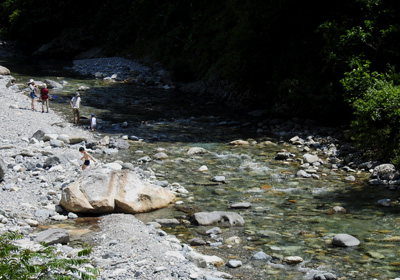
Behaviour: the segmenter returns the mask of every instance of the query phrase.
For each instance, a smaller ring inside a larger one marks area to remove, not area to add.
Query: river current
[[[186,221],[193,211],[234,211],[243,216],[246,224],[242,227],[221,227],[223,240],[235,236],[240,238],[239,244],[226,245],[203,234],[209,227],[201,227],[185,223],[162,228],[185,242],[194,237],[201,237],[210,244],[196,248],[200,253],[221,256],[224,260],[234,259],[242,261],[243,266],[235,269],[223,267],[217,269],[230,273],[236,279],[312,279],[313,275],[320,272],[330,272],[342,279],[393,279],[400,276],[400,216],[399,205],[395,204],[390,207],[377,206],[378,199],[389,198],[396,202],[399,197],[398,191],[367,184],[368,174],[363,172],[352,174],[357,178],[353,183],[346,180],[347,172],[320,166],[320,172],[324,174],[319,180],[295,177],[300,164],[295,161],[278,161],[274,159],[277,151],[283,149],[299,155],[298,147],[285,144],[265,134],[256,134],[257,120],[233,113],[211,102],[205,97],[190,97],[172,89],[153,89],[81,77],[62,69],[68,62],[19,60],[15,58],[4,58],[0,64],[9,68],[22,88],[30,78],[40,81],[47,79],[67,82],[62,89],[49,91],[54,97],[49,106],[72,121],[69,101],[79,86],[88,86],[89,90],[82,92],[82,115],[88,117],[94,112],[98,120],[99,130],[94,133],[113,136],[133,135],[145,141],[131,143],[130,149],[111,156],[104,156],[103,160],[121,160],[132,163],[155,173],[158,180],[179,183],[190,192],[178,198],[181,204],[150,213],[137,215],[144,223],[160,218],[175,218]],[[332,237],[340,232],[356,236],[361,242],[360,246],[353,248],[338,248],[331,245]],[[252,256],[261,250],[273,257],[271,264],[252,260]],[[162,149],[168,156],[166,160],[137,161],[145,156],[152,156]],[[281,260],[287,256],[299,256],[305,260],[299,265],[284,265]],[[190,147],[203,147],[208,153],[188,157],[187,152]],[[251,202],[251,208],[232,210],[229,205],[240,202]],[[252,145],[239,146],[229,145],[229,142],[238,139],[248,140]],[[212,182],[212,178],[218,175],[225,176],[225,183]],[[347,212],[337,214],[331,210],[335,206],[342,206]],[[205,172],[198,172],[199,168],[205,165],[209,169]],[[122,125],[123,121],[128,124],[125,129]]]

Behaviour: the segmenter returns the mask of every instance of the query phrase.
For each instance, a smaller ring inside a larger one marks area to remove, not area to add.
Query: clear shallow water
[[[244,227],[222,228],[224,239],[238,235],[243,243],[229,247],[225,245],[218,247],[206,246],[196,248],[201,252],[222,257],[226,259],[240,259],[244,265],[239,269],[219,268],[233,275],[237,279],[310,279],[318,270],[332,272],[343,279],[389,279],[400,277],[400,254],[398,247],[400,240],[400,209],[398,204],[386,208],[378,207],[376,201],[382,198],[390,198],[395,201],[399,198],[399,192],[365,184],[366,174],[354,174],[357,180],[353,184],[343,179],[350,174],[343,171],[320,167],[320,180],[298,178],[294,176],[299,168],[299,164],[295,162],[286,163],[274,160],[275,153],[284,148],[300,156],[300,152],[293,146],[269,145],[232,146],[227,143],[233,140],[250,138],[258,143],[268,140],[277,141],[254,133],[257,121],[249,119],[224,111],[217,105],[209,103],[205,98],[188,98],[173,90],[145,89],[132,85],[112,84],[97,80],[82,78],[62,70],[59,63],[44,61],[34,63],[9,59],[0,63],[11,70],[19,83],[24,84],[32,77],[36,80],[52,79],[58,81],[66,80],[68,84],[61,90],[51,90],[51,94],[58,96],[51,103],[51,108],[71,118],[69,100],[80,85],[89,86],[90,90],[82,93],[83,106],[82,115],[89,117],[91,113],[95,113],[104,129],[99,133],[135,135],[146,140],[142,143],[133,142],[130,150],[119,154],[116,158],[135,163],[141,157],[155,154],[157,148],[165,148],[169,159],[142,164],[142,169],[152,169],[157,175],[157,179],[182,184],[190,193],[180,199],[185,206],[205,211],[234,211],[240,213],[246,221]],[[195,237],[201,237],[207,241],[216,242],[202,233],[209,228],[190,225],[180,225],[163,229],[185,241]],[[145,222],[160,218],[189,219],[188,213],[172,206],[165,209],[136,216]],[[352,249],[336,248],[329,244],[336,233],[348,233],[362,241],[360,246]],[[261,250],[277,258],[274,264],[258,263],[251,260],[252,255]],[[286,256],[301,256],[305,262],[300,266],[282,266],[279,260]],[[206,148],[210,153],[189,157],[186,150],[194,146]],[[250,202],[253,206],[249,209],[231,210],[230,205],[237,202]],[[217,175],[224,175],[227,183],[217,184],[210,180]],[[336,204],[344,207],[348,212],[334,214],[331,210]],[[203,165],[208,166],[209,172],[197,172],[198,168]],[[125,130],[119,126],[125,120],[129,125]]]

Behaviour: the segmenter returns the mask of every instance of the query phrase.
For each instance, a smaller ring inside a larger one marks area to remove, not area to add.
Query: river
[[[179,207],[172,206],[152,213],[137,215],[144,222],[153,221],[158,218],[175,218],[187,221],[190,214],[187,209],[206,211],[236,211],[246,220],[243,227],[224,227],[220,236],[225,239],[235,236],[240,237],[241,243],[233,245],[219,244],[203,232],[210,227],[201,227],[186,223],[162,228],[169,233],[174,234],[184,242],[199,236],[210,243],[205,246],[197,247],[198,252],[219,256],[226,260],[232,259],[241,260],[244,266],[234,269],[223,266],[217,269],[230,273],[236,279],[311,279],[315,273],[323,271],[335,273],[340,279],[389,279],[400,277],[400,253],[397,246],[400,241],[400,214],[398,202],[389,207],[377,206],[378,199],[387,198],[397,201],[399,192],[367,184],[368,173],[353,173],[356,179],[353,183],[345,179],[350,173],[323,165],[319,167],[320,180],[294,176],[299,169],[298,161],[278,161],[274,159],[277,152],[284,149],[297,155],[302,155],[297,146],[287,144],[266,134],[255,133],[258,121],[229,111],[203,97],[190,97],[174,90],[152,89],[118,83],[112,83],[78,76],[63,69],[70,64],[65,61],[42,61],[9,57],[0,59],[0,64],[9,68],[19,84],[24,85],[31,78],[39,81],[46,79],[67,82],[63,89],[49,91],[55,97],[50,103],[51,108],[71,119],[69,100],[79,86],[89,86],[89,90],[82,93],[82,115],[88,117],[93,113],[97,116],[100,129],[96,132],[105,135],[133,135],[145,140],[141,142],[132,142],[129,150],[102,159],[119,160],[130,162],[154,173],[157,180],[178,183],[190,192],[181,196]],[[361,242],[360,246],[353,248],[338,248],[331,245],[332,237],[340,232],[356,236]],[[254,262],[251,257],[258,251],[262,251],[274,257],[272,263]],[[301,256],[304,260],[299,266],[283,265],[281,260],[287,256]],[[161,148],[168,155],[168,159],[137,162],[144,156],[154,156]],[[201,147],[209,151],[203,155],[188,156],[187,152],[190,147]],[[239,202],[251,202],[251,209],[230,210],[230,205]],[[228,144],[238,139],[248,140],[252,145],[238,146]],[[218,174],[226,177],[225,183],[217,183],[210,180]],[[331,210],[335,206],[342,206],[347,212],[337,214]],[[197,171],[203,165],[207,166],[208,172]],[[121,122],[127,122],[128,126],[124,129]]]

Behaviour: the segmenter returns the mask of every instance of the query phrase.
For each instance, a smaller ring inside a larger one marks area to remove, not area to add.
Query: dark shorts
[[[85,160],[84,163],[84,165],[89,166],[90,162],[90,160]]]
[[[30,96],[33,100],[35,97],[36,97],[33,91],[32,93],[31,91]]]

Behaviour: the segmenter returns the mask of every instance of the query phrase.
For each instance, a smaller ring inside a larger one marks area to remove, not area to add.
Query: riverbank
[[[180,198],[181,205],[137,216],[145,221],[160,221],[163,230],[144,227],[139,237],[131,232],[137,230],[135,217],[116,214],[102,217],[100,224],[101,232],[85,239],[100,245],[95,247],[93,256],[105,279],[129,279],[136,275],[138,279],[175,279],[170,274],[199,279],[227,278],[244,279],[322,279],[331,273],[338,275],[339,279],[347,279],[357,272],[363,273],[361,278],[370,279],[374,270],[382,270],[376,261],[384,253],[393,270],[396,264],[385,245],[386,240],[392,240],[391,231],[396,220],[389,213],[396,210],[396,202],[384,200],[381,208],[374,206],[379,198],[392,198],[379,192],[379,187],[372,189],[363,187],[368,177],[368,170],[377,164],[359,161],[355,150],[342,139],[340,129],[319,127],[314,122],[294,119],[289,121],[263,119],[262,112],[250,112],[259,118],[249,119],[241,116],[237,119],[202,116],[178,114],[179,119],[164,118],[145,123],[146,133],[133,134],[120,126],[113,135],[137,135],[145,141],[130,141],[131,153],[119,159],[146,171],[146,178],[167,187],[181,183],[189,192]],[[45,220],[69,218],[65,223],[74,219],[73,213],[47,211],[47,208],[56,208],[58,203],[54,196],[70,178],[79,178],[79,154],[75,154],[80,144],[70,144],[55,148],[56,141],[37,142],[29,135],[24,138],[32,142],[20,156],[11,156],[9,168],[16,172],[22,172],[20,179],[38,176],[45,178],[57,174],[58,181],[48,180],[49,186],[40,181],[41,188],[32,192],[32,196],[40,193],[39,211],[32,214],[51,214]],[[214,211],[230,211],[242,215],[245,222],[244,227],[232,227],[198,226],[190,220],[190,209]],[[219,256],[218,270],[229,274],[218,273],[212,264],[207,265],[205,258],[197,258],[197,265],[213,270],[209,275],[186,261],[190,247],[178,242],[189,243],[202,253]],[[361,240],[361,246],[350,250],[331,247],[330,242],[335,234],[342,232],[353,234]],[[95,157],[101,157],[105,148],[91,143],[102,136],[95,133],[96,139],[86,138],[78,129],[67,133],[69,138],[85,138]],[[190,141],[182,142],[173,139],[168,130],[163,137],[153,137],[160,133],[159,128],[175,125],[180,135],[186,127]],[[41,168],[39,164],[56,155],[63,150],[61,167]],[[195,128],[201,128],[201,120],[207,128],[201,131],[213,142],[202,141],[193,134]],[[22,95],[14,101],[24,103],[14,107],[18,113],[29,108],[29,99],[23,100]],[[47,150],[29,154],[42,154],[40,159],[27,156],[36,145]],[[247,132],[252,130],[260,136],[252,139]],[[296,265],[286,263],[287,257],[300,263]],[[227,134],[224,140],[218,141],[216,135]],[[95,64],[100,68],[92,67],[93,71],[98,71],[104,66],[100,63]],[[245,133],[229,133],[246,127]],[[377,228],[376,224],[388,219],[390,225],[386,222]],[[170,143],[158,141],[152,139],[169,139]],[[253,259],[258,255],[265,257],[261,261]],[[164,231],[176,235],[179,239],[167,235]],[[332,257],[337,261],[337,267],[331,263]],[[161,102],[158,90],[155,101]],[[115,156],[107,156],[107,161],[112,161]],[[131,104],[132,99],[127,99],[124,104]],[[45,192],[50,187],[58,190]],[[168,95],[174,91],[162,91]],[[57,121],[57,127],[65,125]],[[137,87],[128,86],[122,85],[128,89]],[[58,135],[63,129],[53,132]],[[160,247],[160,242],[169,246]],[[361,255],[364,263],[358,262]],[[25,136],[24,132],[19,132],[21,137]],[[14,224],[26,222],[18,220]],[[84,131],[90,137],[92,133]],[[177,212],[172,209],[185,210]],[[205,234],[210,229],[211,233]]]
[[[50,113],[41,113],[40,103],[36,104],[38,112],[30,109],[30,99],[19,88],[24,89],[24,84],[9,87],[14,79],[8,75],[0,76],[0,131],[1,169],[2,179],[0,185],[0,232],[17,231],[22,233],[26,242],[36,239],[38,235],[37,226],[56,223],[66,223],[80,217],[73,213],[66,213],[58,205],[63,187],[77,179],[81,172],[80,154],[78,148],[88,142],[95,141],[93,134],[69,123],[50,108]],[[100,279],[167,279],[214,279],[219,276],[217,271],[201,269],[184,257],[186,252],[192,250],[187,246],[182,246],[177,239],[158,229],[144,224],[131,215],[117,214],[100,217],[100,231],[84,239],[95,245],[90,257],[100,272]],[[49,141],[38,140],[38,130],[42,134],[60,136]],[[58,245],[58,250],[67,254],[73,250],[68,244]]]

